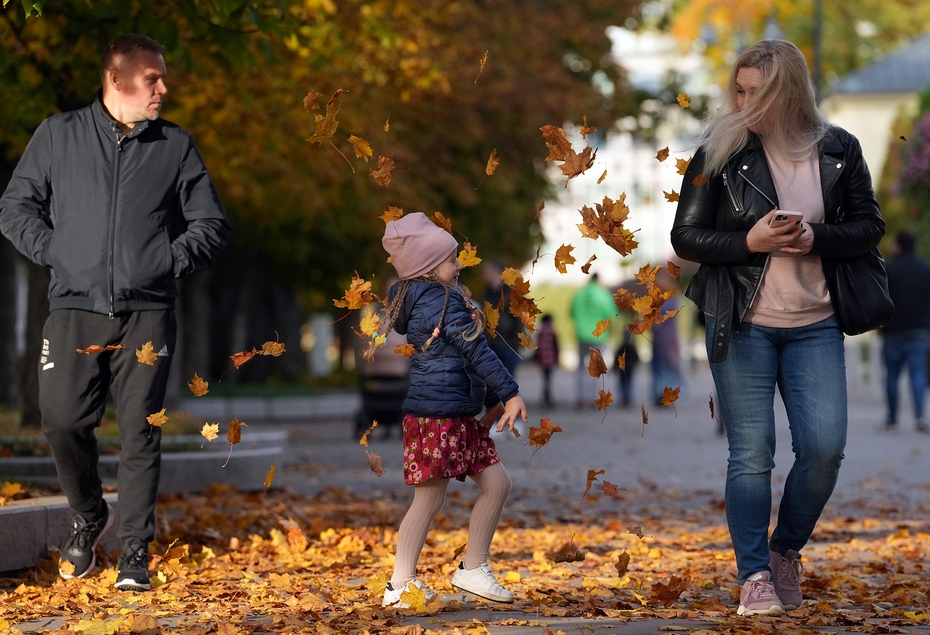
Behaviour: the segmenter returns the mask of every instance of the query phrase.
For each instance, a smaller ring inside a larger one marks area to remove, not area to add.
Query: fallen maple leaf
[[[366,453],[368,457],[369,466],[372,472],[378,477],[382,477],[385,473],[382,459],[378,453],[369,452],[367,449]]]
[[[670,192],[662,191],[665,197],[668,202],[678,202],[680,199],[679,193],[677,193],[674,189]]]
[[[213,424],[205,423],[204,424],[201,430],[201,435],[207,439],[205,440],[211,441],[217,438],[219,433],[219,424],[217,423]]]
[[[0,489],[0,496],[11,499],[18,494],[23,493],[23,487],[21,483],[15,483],[7,481]]]
[[[675,402],[678,398],[680,393],[680,387],[672,388],[666,386],[663,390],[663,394],[660,402],[664,405],[668,406]]]
[[[361,446],[368,447],[369,442],[368,438],[370,434],[378,425],[377,420],[373,420],[372,425],[364,432],[360,438],[359,442]]]
[[[360,278],[356,272],[350,282],[350,287],[345,293],[343,299],[333,300],[335,306],[341,308],[346,308],[350,310],[360,309],[368,306],[372,301],[371,282]]]
[[[158,621],[153,615],[145,614],[135,615],[130,626],[130,632],[142,635],[156,635],[161,632],[161,627]]]
[[[209,392],[208,387],[209,383],[205,381],[196,373],[188,385],[194,396],[199,397],[203,396]]]
[[[162,408],[159,412],[148,415],[146,419],[149,424],[154,427],[160,427],[169,420],[165,413],[166,409]]]
[[[656,600],[666,608],[671,607],[678,599],[681,594],[687,587],[686,581],[678,577],[673,575],[667,584],[657,582],[652,585],[653,600]]]
[[[612,393],[599,390],[598,393],[598,399],[594,402],[598,410],[604,410],[608,408],[613,402]]]
[[[317,101],[321,94],[315,91],[309,91],[303,99],[303,105],[306,110],[314,109],[315,110],[319,110],[319,105]]]
[[[690,103],[689,96],[685,93],[679,93],[676,98],[677,102],[681,108],[686,108],[690,107]]]
[[[369,157],[373,156],[373,152],[369,143],[363,139],[351,134],[348,140],[353,146],[357,158],[363,158],[367,164]]]
[[[500,157],[497,153],[496,147],[495,149],[493,149],[486,166],[485,174],[489,176],[493,175],[500,163]]]
[[[589,360],[587,368],[588,372],[592,377],[596,378],[607,373],[607,369],[606,364],[601,354],[599,349],[589,346]]]
[[[603,483],[597,486],[600,490],[601,489],[605,496],[615,498],[620,498],[620,488],[616,485],[609,482],[605,480]]]
[[[394,162],[393,158],[379,156],[378,164],[378,168],[374,170],[370,170],[370,175],[380,186],[386,186],[390,183],[394,166]]]
[[[597,255],[592,255],[586,262],[585,264],[581,266],[581,270],[584,274],[588,275],[593,262],[597,259]]]
[[[668,146],[657,152],[655,158],[660,162],[664,162],[668,157],[670,153]]]
[[[618,562],[614,565],[619,575],[622,579],[625,575],[631,558],[632,557],[625,551],[618,555]]]
[[[244,364],[252,359],[259,352],[254,348],[250,351],[242,351],[230,356],[230,357],[233,362],[236,369],[240,368]]]
[[[396,347],[393,352],[406,358],[412,357],[416,352],[414,345],[407,343],[401,344]]]
[[[574,247],[575,246],[562,244],[557,250],[555,255],[554,262],[556,269],[563,274],[567,273],[567,269],[566,266],[575,263],[576,259],[570,254]]]
[[[592,333],[592,337],[599,338],[603,334],[608,331],[611,325],[611,318],[604,320],[600,320],[596,323],[596,327]]]
[[[477,256],[477,248],[473,247],[470,243],[466,242],[463,249],[460,252],[457,259],[463,268],[477,265],[483,260]]]
[[[388,222],[395,221],[402,217],[404,213],[402,209],[394,206],[389,206],[388,210],[379,217],[387,224]]]
[[[473,83],[477,83],[477,81],[484,69],[488,59],[489,51],[485,51],[485,52],[479,61],[479,71]]]
[[[521,331],[518,335],[518,339],[521,345],[522,346],[530,350],[535,350],[539,347],[533,341],[531,337],[526,333]]]
[[[140,364],[145,364],[153,366],[157,358],[157,354],[154,350],[153,343],[151,341],[144,343],[141,349],[135,349],[137,360]]]
[[[76,349],[76,352],[83,354],[90,355],[113,350],[122,349],[126,347],[121,343],[115,343],[102,347],[98,345],[92,345],[84,349]]]
[[[435,225],[443,229],[449,233],[449,235],[453,233],[452,229],[451,220],[446,218],[442,213],[438,211],[434,211],[433,216],[429,218]]]
[[[678,174],[683,176],[686,172],[691,160],[690,156],[688,159],[682,159],[680,158],[676,159],[676,169]]]

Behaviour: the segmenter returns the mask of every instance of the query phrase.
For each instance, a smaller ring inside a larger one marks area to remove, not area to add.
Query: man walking
[[[94,431],[104,413],[108,390],[112,390],[122,445],[118,478],[121,553],[116,588],[135,591],[151,589],[148,571],[148,544],[155,538],[155,511],[160,468],[160,428],[149,425],[146,418],[162,409],[176,339],[175,300],[178,290],[174,279],[206,269],[227,245],[231,230],[219,197],[189,132],[158,117],[166,91],[163,46],[143,35],[122,35],[109,45],[101,59],[102,89],[91,106],[50,117],[40,124],[19,162],[0,203],[0,232],[35,263],[52,268],[49,298],[51,312],[44,329],[39,371],[39,396],[42,426],[55,460],[60,483],[74,513],[71,532],[61,556],[60,573],[63,578],[82,578],[94,569],[96,544],[113,523],[112,512],[103,499]],[[114,348],[93,354],[76,353],[93,345]]]
[[[894,246],[894,254],[886,266],[889,282],[889,293],[895,305],[894,318],[880,331],[883,342],[883,357],[886,373],[886,395],[888,412],[883,428],[887,430],[897,430],[899,376],[903,366],[907,366],[914,404],[916,428],[919,432],[930,433],[930,427],[924,418],[925,396],[927,385],[928,340],[930,336],[930,264],[915,254],[915,237],[911,233],[903,231],[897,234]]]
[[[594,407],[598,396],[598,379],[590,376],[588,369],[591,348],[598,350],[603,357],[607,349],[608,331],[595,337],[594,333],[599,322],[614,317],[618,312],[613,297],[609,291],[599,284],[597,273],[593,273],[588,281],[572,298],[570,312],[574,323],[578,347],[579,364],[576,370],[577,384],[577,408]]]

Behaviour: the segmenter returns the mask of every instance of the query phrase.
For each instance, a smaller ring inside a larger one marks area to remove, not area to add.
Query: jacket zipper
[[[115,229],[120,159],[122,152],[122,143],[127,135],[121,135],[119,130],[116,130],[116,153],[114,162],[113,177],[112,196],[110,214],[108,266],[108,292],[109,310],[108,315],[110,319],[114,318],[115,309],[114,296],[114,261],[115,239]]]
[[[745,181],[762,195],[773,207],[777,207],[776,203],[758,186],[741,171],[738,173]],[[759,291],[761,284],[762,276],[760,275],[759,280],[755,286],[754,290],[749,302],[746,306],[746,310],[739,317],[740,323],[745,315],[745,314],[752,305]],[[763,275],[771,257],[771,253],[766,254],[765,262],[763,266]]]
[[[728,193],[731,203],[733,206],[735,211],[739,213],[742,211],[736,198],[730,187],[728,178],[725,170],[722,174],[724,185]]]
[[[741,171],[737,173],[744,179],[766,199],[773,207],[777,207],[776,203],[758,186]]]

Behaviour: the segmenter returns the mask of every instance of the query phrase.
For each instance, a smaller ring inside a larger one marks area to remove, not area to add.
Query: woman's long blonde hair
[[[706,153],[704,172],[709,176],[720,173],[729,157],[747,144],[751,135],[750,126],[759,131],[767,150],[795,161],[805,159],[824,136],[829,126],[823,113],[818,108],[805,57],[795,45],[785,40],[768,39],[759,42],[742,53],[733,66],[726,89],[723,103],[711,117],[700,141]],[[744,68],[755,68],[762,72],[762,82],[740,111],[737,105],[737,73]]]
[[[393,297],[386,307],[386,315],[363,355],[365,359],[371,362],[377,349],[384,344],[386,334],[390,332],[398,318],[408,292],[414,282],[431,282],[443,286],[445,290],[445,297],[441,313],[437,324],[431,335],[424,344],[422,350],[426,351],[438,335],[441,330],[448,304],[450,291],[459,293],[465,301],[466,306],[473,317],[473,324],[461,334],[466,341],[472,341],[482,334],[486,327],[486,317],[483,311],[471,302],[471,292],[466,286],[460,283],[449,285],[442,282],[437,278],[434,272],[430,272],[421,277],[409,279],[404,279],[397,283]]]

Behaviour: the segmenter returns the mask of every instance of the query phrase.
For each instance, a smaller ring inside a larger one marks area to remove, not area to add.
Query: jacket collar
[[[91,108],[94,119],[98,126],[108,138],[122,141],[138,137],[147,129],[150,123],[148,120],[137,122],[129,133],[124,136],[120,131],[119,124],[107,111],[103,104],[102,97],[102,89],[99,89]]]

